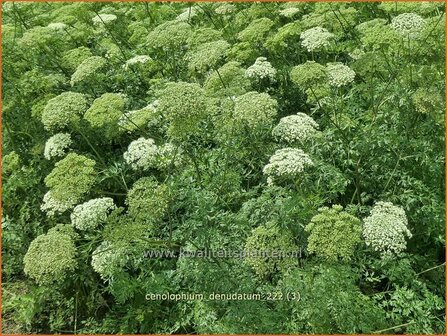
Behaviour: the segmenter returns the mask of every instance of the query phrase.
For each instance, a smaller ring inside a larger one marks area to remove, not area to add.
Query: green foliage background
[[[59,3],[3,2],[2,41],[3,51],[2,234],[3,328],[5,333],[307,333],[444,333],[444,256],[445,242],[444,205],[445,18],[443,2],[375,3],[130,3]],[[320,134],[308,142],[291,145],[304,150],[312,158],[313,166],[297,177],[270,186],[262,170],[276,150],[287,147],[271,134],[281,118],[300,112],[310,115],[319,125]],[[388,201],[404,209],[412,236],[404,253],[386,257],[364,244],[359,220],[367,217],[375,202]],[[48,186],[64,197],[76,197],[76,204],[98,197],[112,197],[117,207],[95,230],[74,232],[70,227],[70,210],[49,218],[40,208]],[[300,250],[300,256],[292,260],[217,258],[143,258],[145,250],[159,248],[174,250],[240,250],[246,247]],[[300,293],[301,301],[146,301],[146,293]],[[142,137],[154,139],[155,143],[176,153],[171,160],[158,162],[145,170],[133,170],[122,157],[131,142]],[[46,141],[54,132],[51,122],[63,122],[73,141],[69,156],[90,164],[85,169],[66,159],[54,172],[56,161],[43,158]],[[32,241],[52,249],[71,247],[59,256],[68,259],[49,274],[48,255],[41,260],[34,246],[25,259],[38,261],[30,268],[44,277],[61,276],[52,283],[38,283],[24,272],[24,257]],[[334,89],[316,69],[295,70],[310,60],[323,65],[340,61],[357,73],[353,83]],[[403,13],[416,13],[426,21],[417,38],[402,37],[391,28],[392,19]],[[300,34],[319,25],[335,35],[330,45],[311,53],[301,45]],[[276,70],[275,78],[246,76],[245,70],[264,56]],[[97,273],[91,264],[95,249],[108,245],[107,277]],[[128,111],[139,111],[123,131],[118,120]],[[146,63],[124,64],[137,54],[151,57]],[[57,96],[67,91],[79,93],[66,101]],[[98,20],[98,14],[114,14],[115,20]],[[322,210],[318,208],[337,206],[337,211]]]

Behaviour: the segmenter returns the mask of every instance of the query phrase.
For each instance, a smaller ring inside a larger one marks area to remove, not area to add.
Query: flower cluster
[[[236,9],[236,8],[233,4],[229,3],[220,3],[218,7],[214,10],[216,14],[225,15],[233,13]]]
[[[71,49],[65,52],[62,57],[62,61],[64,65],[65,65],[71,70],[75,71],[78,66],[86,59],[92,56],[94,56],[93,55],[89,48],[85,47],[82,47],[84,46],[73,49]]]
[[[152,224],[160,220],[164,217],[168,207],[169,195],[169,191],[166,185],[160,184],[153,178],[149,177],[143,177],[135,182],[131,189],[128,192],[126,200],[126,204],[128,205],[128,211],[131,216],[142,223]]]
[[[270,53],[278,55],[288,50],[292,47],[293,48],[299,38],[299,35],[302,30],[301,26],[299,21],[295,21],[288,23],[278,29],[276,33],[268,37],[264,45]]]
[[[381,2],[378,6],[378,8],[390,14],[399,13],[406,13],[413,12],[427,15],[434,11],[441,6],[443,6],[442,2],[435,2],[426,1],[422,2]]]
[[[43,200],[40,209],[47,214],[47,216],[51,218],[51,217],[56,216],[54,215],[58,213],[61,214],[70,209],[76,204],[76,199],[72,198],[68,198],[65,200],[61,201],[57,199],[54,198],[51,191],[49,191],[44,195]]]
[[[327,63],[327,71],[328,81],[331,86],[337,87],[341,87],[349,84],[354,81],[356,73],[352,69],[345,65],[337,62],[338,63]]]
[[[100,46],[102,50],[103,49],[105,53],[104,57],[107,61],[112,62],[118,62],[117,63],[122,61],[122,54],[120,49],[119,46],[112,41],[107,39],[105,39],[100,42]],[[100,29],[104,29],[103,25]]]
[[[53,131],[60,130],[79,122],[80,118],[87,108],[87,101],[84,95],[80,93],[70,92],[64,92],[58,96],[49,100],[42,112],[41,120],[46,130]]]
[[[263,173],[269,177],[269,182],[272,183],[277,179],[292,178],[297,178],[308,166],[312,166],[313,162],[308,155],[304,153],[301,149],[291,148],[278,149],[270,158],[269,163],[263,168]]]
[[[118,120],[118,125],[121,130],[126,131],[130,133],[145,126],[149,123],[158,123],[157,117],[156,104],[152,103],[142,109],[130,111],[121,115],[121,116]]]
[[[55,42],[56,39],[60,38],[60,34],[58,34],[53,28],[37,26],[32,28],[25,31],[23,35],[19,40],[19,44],[21,48],[28,49],[36,49],[42,46],[44,46]]]
[[[130,67],[136,64],[143,64],[152,60],[150,56],[144,55],[138,55],[136,56],[135,56],[126,61],[124,65],[123,64],[123,68],[127,70]]]
[[[97,14],[96,16],[92,18],[92,21],[95,25],[106,24],[110,23],[116,20],[117,18],[117,16],[113,14]]]
[[[327,75],[326,68],[322,65],[316,62],[312,61],[307,61],[307,62],[296,66],[291,69],[290,75],[291,81],[299,87],[304,90],[315,85],[319,84],[327,79]]]
[[[391,23],[391,27],[397,31],[401,35],[404,37],[413,38],[418,36],[423,28],[425,24],[425,22],[423,18],[417,14],[413,13],[403,13],[393,18]]]
[[[245,41],[243,42],[233,44],[231,48],[228,53],[229,59],[246,64],[250,63],[260,55],[258,53],[254,45],[262,43],[260,41],[256,42],[253,42]]]
[[[116,208],[116,207],[112,198],[104,197],[106,198],[98,198],[90,200],[82,204],[76,206],[73,210],[71,217],[71,222],[73,226],[79,230],[84,230],[82,231],[93,229],[104,223],[107,219],[108,213]]]
[[[385,19],[375,19],[368,21],[364,22],[356,26],[356,28],[361,34],[360,39],[362,43],[365,50],[376,50],[380,48],[387,47],[391,47],[397,43],[399,43],[400,38],[398,33],[389,25]]]
[[[253,65],[252,65],[247,69],[245,73],[249,78],[260,79],[264,79],[264,78],[268,79],[274,83],[277,71],[265,57],[258,57]]]
[[[67,148],[69,148],[72,143],[70,134],[66,133],[58,133],[50,137],[46,142],[44,152],[44,156],[48,161],[55,157],[60,157],[64,156]]]
[[[261,42],[264,38],[264,37],[270,30],[274,25],[273,21],[269,19],[264,17],[264,18],[255,19],[243,30],[238,34],[238,39],[242,41],[254,43]]]
[[[158,153],[157,168],[162,169],[166,169],[173,165],[175,168],[181,165],[183,161],[183,150],[179,147],[175,146],[170,143],[166,143],[158,147]]]
[[[53,23],[49,23],[47,27],[55,31],[64,31],[68,26],[64,23],[60,22],[57,22]]]
[[[184,139],[200,130],[200,122],[205,119],[209,105],[203,89],[197,84],[182,82],[172,82],[166,84],[165,88],[158,92],[159,103],[157,110],[166,117],[169,122],[168,135],[176,139]]]
[[[310,52],[316,51],[328,46],[335,35],[331,33],[326,29],[321,27],[315,27],[305,31],[301,33],[300,37],[302,41],[300,44]]]
[[[45,183],[48,188],[50,188],[51,193],[48,197],[48,200],[53,199],[63,204],[75,204],[88,192],[95,181],[96,173],[94,169],[95,163],[96,162],[84,156],[73,153],[69,153],[65,158],[55,164],[55,167],[49,175],[45,179]]]
[[[230,46],[230,44],[223,40],[219,40],[202,44],[192,51],[186,55],[186,59],[189,61],[188,66],[189,70],[193,72],[196,71],[200,73],[205,73],[209,69],[214,67],[220,60],[226,56],[226,53]]]
[[[84,117],[89,123],[92,128],[99,128],[104,130],[106,137],[111,137],[117,133],[119,129],[118,121],[122,117],[125,103],[125,98],[122,94],[114,93],[105,93],[98,98],[96,98],[90,108],[85,112]]]
[[[103,280],[112,280],[114,273],[119,270],[126,265],[127,259],[126,250],[122,247],[117,246],[107,241],[103,241],[95,250],[92,254],[92,259],[91,263],[93,270],[100,275]]]
[[[134,21],[136,22],[131,22],[127,27],[128,30],[130,35],[128,40],[131,45],[140,45],[145,42],[144,41],[148,33],[148,30],[144,24],[140,21]]]
[[[361,240],[362,229],[361,220],[344,211],[342,206],[333,204],[332,208],[325,207],[318,209],[318,214],[312,218],[310,223],[306,226],[305,230],[310,234],[308,238],[308,251],[324,258],[332,260],[342,259],[343,260],[349,260],[353,255],[355,247]]]
[[[7,175],[11,174],[15,171],[20,168],[21,161],[20,158],[19,154],[18,154],[14,151],[13,151],[8,154],[4,155],[2,159],[2,164],[1,166],[3,175]]]
[[[187,40],[188,47],[190,50],[194,49],[203,44],[206,43],[223,39],[223,35],[220,31],[210,28],[196,28],[190,35]]]
[[[363,56],[365,55],[365,51],[361,49],[357,48],[356,48],[348,54],[353,60],[358,60]]]
[[[73,235],[68,233],[68,230],[53,230],[57,228],[56,226],[54,229],[50,229],[47,234],[40,235],[32,241],[23,259],[24,265],[24,270],[25,274],[32,278],[40,285],[49,285],[56,282],[61,282],[71,272],[75,270],[77,266],[76,255],[76,248],[73,239]]]
[[[272,98],[266,93],[260,93],[252,91],[236,98],[234,110],[234,119],[239,122],[245,122],[250,127],[254,127],[266,125],[270,125],[277,113],[277,108],[278,104],[276,100]]]
[[[165,22],[159,25],[149,32],[147,39],[147,43],[149,47],[154,48],[168,49],[173,48],[178,48],[186,44],[187,39],[191,32],[191,28],[188,23],[174,20]]]
[[[373,247],[373,249],[382,253],[382,255],[388,255],[399,254],[406,249],[406,238],[410,238],[413,236],[407,227],[408,224],[405,212],[402,208],[394,205],[390,202],[377,202],[371,211],[369,216],[364,219],[363,235],[365,239],[366,244]]]
[[[249,79],[245,76],[245,72],[243,68],[241,68],[240,63],[233,61],[227,63],[220,68],[216,71],[212,72],[206,80],[204,86],[205,90],[212,96],[235,96],[240,95],[246,93],[250,85]]]
[[[153,139],[146,139],[142,137],[131,142],[127,150],[124,154],[124,159],[135,171],[140,169],[145,170],[156,166],[158,157],[158,148]]]
[[[298,8],[294,7],[290,7],[280,10],[279,13],[280,15],[288,18],[292,18],[293,17],[297,14],[301,12],[302,11]]]
[[[107,64],[107,60],[102,57],[98,56],[92,56],[87,58],[77,67],[76,71],[72,74],[71,78],[70,83],[73,86],[86,80],[90,78],[101,70]]]
[[[387,22],[388,21],[382,18],[376,18],[374,19],[362,22],[356,26],[356,28],[360,33],[364,34],[368,32],[368,30],[372,29],[376,27],[383,28],[386,24]]]
[[[295,115],[292,115],[281,118],[281,119],[277,126],[273,129],[272,134],[275,137],[289,144],[299,143],[303,143],[305,142],[317,134],[319,126],[312,117],[309,116],[304,113],[299,112]]]
[[[246,264],[252,267],[253,271],[261,278],[265,278],[279,272],[283,273],[295,265],[296,259],[285,254],[292,253],[296,253],[298,249],[294,243],[292,234],[288,231],[281,230],[279,226],[273,221],[252,230],[251,234],[247,239],[245,246],[245,250],[250,253],[244,260]]]
[[[412,100],[415,106],[416,110],[420,113],[428,114],[433,113],[438,113],[443,114],[444,110],[444,103],[443,98],[439,91],[435,88],[431,87],[432,88],[421,87],[414,92],[412,96]]]
[[[192,18],[197,15],[197,9],[194,7],[189,7],[176,17],[176,21],[188,21]]]

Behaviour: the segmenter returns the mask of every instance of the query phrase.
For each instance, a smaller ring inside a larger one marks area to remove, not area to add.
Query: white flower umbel
[[[179,21],[184,22],[188,21],[193,17],[197,15],[197,10],[193,7],[189,7],[176,17],[176,21]]]
[[[425,20],[417,14],[413,13],[403,13],[393,18],[391,23],[391,27],[404,37],[413,38],[417,37],[419,35],[425,24]]]
[[[120,269],[125,265],[127,261],[127,257],[125,251],[122,247],[117,247],[107,241],[103,241],[98,247],[92,254],[92,259],[91,264],[95,272],[99,274],[103,280],[112,280],[114,273]]]
[[[285,17],[290,18],[301,12],[302,11],[298,8],[294,7],[290,7],[280,10],[279,13],[280,15]]]
[[[90,200],[82,204],[76,206],[73,211],[71,215],[71,219],[72,225],[76,228],[80,230],[86,230],[93,229],[104,223],[107,219],[108,213],[116,208],[116,207],[112,198],[106,198],[99,198]]]
[[[235,99],[234,116],[235,121],[241,123],[246,123],[249,127],[254,128],[264,125],[271,125],[277,113],[278,102],[266,93],[260,93],[253,91],[240,96]]]
[[[361,49],[357,48],[348,54],[353,60],[358,60],[363,56],[365,55],[365,51],[364,51]]]
[[[117,18],[117,16],[113,14],[99,14],[92,18],[93,23],[97,25],[110,23],[111,22],[115,21]]]
[[[303,47],[307,49],[309,52],[316,51],[329,45],[331,41],[335,34],[330,33],[327,29],[320,27],[315,27],[305,31],[301,33],[300,37],[302,41],[301,43]]]
[[[172,166],[177,167],[181,165],[183,161],[183,150],[177,147],[170,143],[165,143],[159,147],[157,167],[160,169],[166,169]]]
[[[123,66],[123,68],[127,70],[130,66],[140,63],[141,64],[143,64],[151,60],[152,60],[150,56],[144,55],[137,55],[126,61],[126,62]]]
[[[72,143],[71,135],[67,133],[57,133],[48,139],[45,145],[44,153],[44,157],[48,160],[57,157],[63,157],[66,153],[66,149],[69,148]]]
[[[152,167],[155,167],[157,163],[158,153],[158,148],[155,143],[153,139],[146,139],[142,137],[130,143],[127,151],[124,154],[124,158],[127,163],[135,170],[141,169],[146,170]]]
[[[341,87],[349,84],[354,81],[356,73],[352,69],[345,65],[337,62],[338,63],[327,63],[327,71],[328,81],[331,86],[337,87]]]
[[[75,202],[75,200],[69,200],[65,202],[62,202],[57,200],[52,196],[51,191],[48,191],[44,196],[42,205],[41,206],[41,210],[46,213],[48,217],[52,217],[57,213],[61,214],[66,211],[70,209],[74,206]]]
[[[289,144],[299,143],[303,143],[305,142],[317,134],[319,126],[312,117],[309,116],[304,113],[299,112],[295,115],[292,115],[281,118],[281,119],[277,126],[273,129],[272,134],[274,137]]]
[[[229,3],[222,3],[215,9],[215,13],[221,15],[227,15],[233,13],[237,9],[233,4]]]
[[[312,161],[309,156],[300,149],[292,148],[284,148],[276,151],[271,157],[268,164],[263,168],[263,173],[269,177],[269,182],[275,182],[278,178],[282,179],[287,178],[296,178],[305,171],[306,167],[314,165]]]
[[[76,71],[72,74],[70,82],[71,86],[79,83],[85,81],[101,72],[107,64],[107,60],[105,58],[98,56],[92,56],[85,59],[80,63],[76,69]]]
[[[369,217],[365,218],[364,221],[363,235],[367,246],[371,246],[375,250],[380,252],[384,255],[398,255],[406,249],[406,239],[413,236],[407,227],[408,224],[405,212],[402,208],[394,205],[390,202],[377,202],[371,211]]]
[[[266,78],[273,82],[275,81],[275,79],[277,71],[265,57],[258,57],[253,65],[252,65],[247,69],[245,73],[247,77],[257,79],[264,79]]]
[[[149,123],[157,123],[159,118],[156,114],[156,110],[153,103],[143,108],[138,110],[130,111],[124,114],[119,118],[118,123],[119,127],[124,131],[126,131],[130,133],[138,129],[143,128]]]
[[[47,27],[55,31],[63,31],[68,27],[65,23],[59,22],[55,22],[57,23],[49,23]]]

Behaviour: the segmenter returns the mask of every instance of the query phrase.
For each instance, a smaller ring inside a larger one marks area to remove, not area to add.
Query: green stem
[[[416,276],[430,271],[435,269],[446,265],[445,261],[444,263],[441,264],[430,268],[420,272],[416,274]]]

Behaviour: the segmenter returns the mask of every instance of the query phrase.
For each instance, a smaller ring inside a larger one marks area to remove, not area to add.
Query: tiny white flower
[[[300,13],[301,10],[299,8],[293,7],[288,7],[290,8],[286,8],[279,11],[279,14],[285,17],[290,18],[294,16],[299,13]]]
[[[273,129],[272,134],[275,137],[289,144],[292,144],[298,142],[302,143],[306,141],[317,134],[319,126],[313,118],[303,113],[300,112],[295,115],[292,115],[281,118],[281,119],[277,126]]]
[[[328,63],[327,66],[327,72],[329,84],[332,86],[339,87],[347,85],[354,81],[356,73],[352,69],[347,66],[340,63]]]
[[[42,205],[41,206],[41,210],[45,212],[47,212],[46,213],[48,217],[52,217],[57,213],[61,214],[66,211],[72,208],[76,202],[74,201],[76,200],[70,200],[70,199],[65,202],[62,202],[55,199],[52,195],[51,191],[48,191],[44,196]]]
[[[106,24],[115,21],[117,18],[117,16],[113,14],[98,14],[98,15],[92,18],[93,23],[98,25],[101,24]]]
[[[365,239],[366,245],[371,246],[374,250],[382,253],[382,255],[398,255],[406,249],[406,239],[412,237],[411,232],[407,229],[408,223],[407,218],[404,210],[400,207],[394,205],[390,202],[377,202],[371,211],[369,216],[364,219],[363,235]]]
[[[301,33],[300,37],[302,41],[301,43],[303,47],[304,47],[310,52],[318,50],[329,45],[335,34],[330,33],[327,29],[320,27],[315,27],[305,31]]]
[[[103,241],[93,253],[91,263],[93,269],[100,275],[103,280],[112,280],[113,276],[113,273],[121,268],[126,264],[127,260],[126,250],[122,247],[118,247],[107,241]]]
[[[189,7],[176,17],[176,21],[184,22],[189,20],[193,17],[197,15],[197,10],[193,7]]]
[[[64,23],[60,22],[55,22],[57,23],[49,23],[47,27],[55,31],[64,31],[67,27],[68,26]]]
[[[54,135],[48,139],[45,145],[44,153],[44,157],[48,160],[57,157],[63,157],[66,153],[66,149],[69,148],[72,143],[70,134],[66,133],[59,133]]]
[[[278,178],[296,178],[305,171],[306,167],[314,165],[312,161],[309,156],[300,149],[292,148],[283,148],[285,149],[280,149],[275,152],[270,159],[268,164],[264,168],[262,172],[270,178],[269,182],[270,184]]]
[[[217,14],[224,15],[230,14],[236,11],[236,7],[233,4],[229,3],[222,3],[220,6],[215,9],[215,13]]]
[[[130,143],[127,151],[124,154],[124,158],[127,163],[135,170],[141,169],[146,170],[156,166],[158,155],[158,148],[153,139],[146,139],[142,137]]]
[[[391,23],[391,27],[397,31],[400,34],[405,37],[413,38],[418,36],[425,24],[425,20],[417,14],[413,13],[403,13],[393,18]]]
[[[71,219],[72,225],[76,228],[80,230],[84,230],[93,229],[106,221],[109,212],[116,208],[112,198],[99,198],[90,200],[82,204],[76,206],[73,211],[71,215]]]
[[[247,77],[252,78],[258,79],[262,79],[266,78],[273,82],[275,81],[275,79],[277,71],[265,57],[258,57],[253,65],[252,65],[247,69],[245,73]]]
[[[140,63],[143,64],[151,60],[152,60],[150,56],[144,55],[137,55],[126,61],[126,62],[123,66],[123,68],[127,70],[130,66]]]

